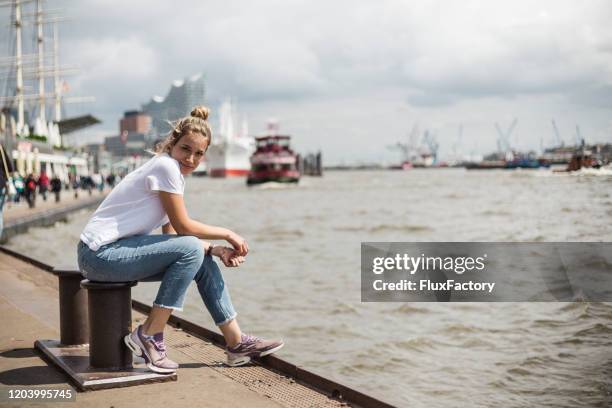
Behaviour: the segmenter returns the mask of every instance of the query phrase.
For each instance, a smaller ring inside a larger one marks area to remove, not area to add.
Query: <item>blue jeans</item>
[[[229,293],[217,264],[210,255],[205,256],[202,242],[194,236],[162,235],[142,235],[124,238],[101,247],[97,251],[93,251],[80,240],[78,247],[78,265],[85,277],[93,281],[112,282],[135,281],[147,282],[162,281],[153,305],[182,311],[186,290],[193,279],[196,283],[198,290],[206,307],[217,325],[222,325],[237,317]]]

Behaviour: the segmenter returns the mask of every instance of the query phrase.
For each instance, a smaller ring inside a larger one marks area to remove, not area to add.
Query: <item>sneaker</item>
[[[154,335],[152,339],[146,339],[142,333],[142,326],[138,326],[131,334],[125,336],[124,341],[128,348],[132,351],[135,356],[144,358],[145,362],[150,370],[159,373],[172,373],[176,371],[179,366],[177,363],[169,359],[166,354],[166,349],[163,338],[163,333],[158,333]]]
[[[227,347],[225,351],[227,355],[227,364],[234,367],[243,365],[251,361],[252,358],[262,357],[268,355],[277,351],[283,347],[284,343],[279,340],[265,340],[254,336],[242,334],[240,343],[234,347]]]

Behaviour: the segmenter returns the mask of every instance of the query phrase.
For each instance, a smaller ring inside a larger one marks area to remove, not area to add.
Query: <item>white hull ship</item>
[[[240,132],[235,131],[236,127],[233,119],[234,109],[230,101],[226,100],[222,105],[220,109],[220,125],[218,133],[213,135],[213,141],[206,154],[206,164],[208,175],[212,177],[223,177],[246,176],[251,168],[250,159],[251,154],[255,151],[255,143],[253,138],[248,136],[248,132],[246,122],[244,122]]]

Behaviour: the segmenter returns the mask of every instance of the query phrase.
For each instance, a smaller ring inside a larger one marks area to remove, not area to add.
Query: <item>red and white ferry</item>
[[[271,134],[264,136],[256,137],[256,149],[250,159],[251,165],[251,170],[248,175],[247,180],[248,185],[260,184],[268,182],[291,183],[297,183],[300,177],[300,173],[297,166],[298,156],[290,147],[290,136],[284,135],[278,135],[273,131],[277,130],[277,125],[272,123],[267,126]]]

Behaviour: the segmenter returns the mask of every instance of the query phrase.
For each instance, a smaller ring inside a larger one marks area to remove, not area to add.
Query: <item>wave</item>
[[[606,167],[598,169],[588,168],[583,168],[579,170],[570,172],[568,174],[575,177],[594,177],[592,176],[599,177],[612,177],[612,168]]]
[[[285,190],[294,189],[298,188],[298,187],[297,183],[289,183],[269,182],[265,182],[267,183],[263,183],[249,187],[254,190]]]
[[[380,224],[378,225],[369,227],[359,226],[344,226],[334,227],[334,230],[338,231],[349,232],[360,232],[375,233],[395,231],[404,232],[420,232],[433,231],[433,228],[424,225],[402,224],[397,225],[395,224]]]
[[[410,305],[405,303],[396,308],[392,310],[391,309],[391,313],[406,314],[426,314],[431,313],[431,311],[424,307],[418,307]]]
[[[300,230],[296,229],[286,229],[278,228],[270,227],[272,228],[265,229],[261,235],[269,239],[273,239],[296,238],[304,237],[304,233]]]
[[[587,337],[591,338],[598,337],[604,335],[607,337],[612,334],[612,327],[601,323],[596,323],[590,327],[578,331],[574,333],[574,337]]]
[[[420,352],[425,352],[426,350],[435,348],[439,343],[431,339],[427,338],[419,337],[415,337],[415,338],[400,340],[391,343],[391,346],[397,348],[401,350],[410,350]]]
[[[512,213],[508,211],[504,210],[486,210],[481,212],[480,211],[480,215],[493,216],[508,216],[512,215]]]
[[[341,303],[336,305],[330,310],[329,314],[334,315],[347,315],[345,314],[354,315],[358,315],[360,314],[357,308],[347,303]]]

